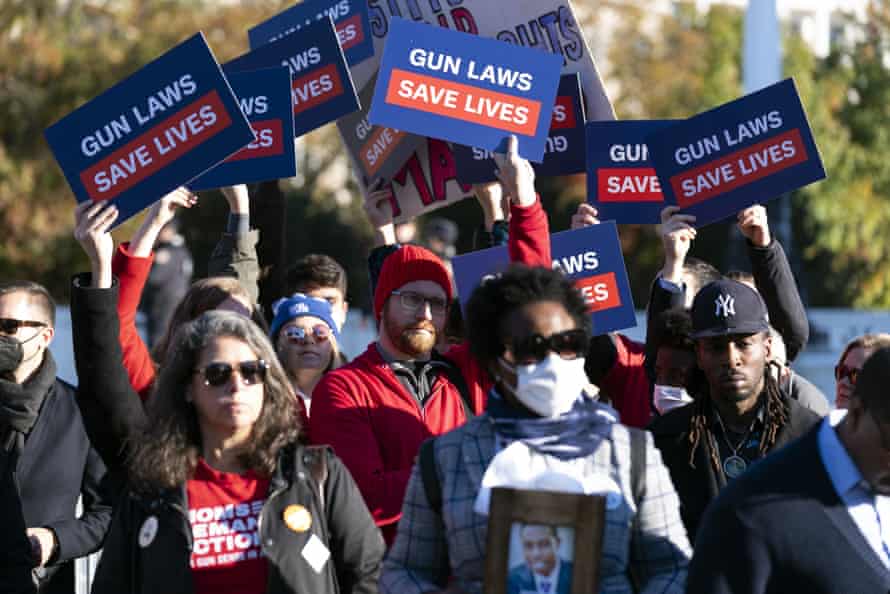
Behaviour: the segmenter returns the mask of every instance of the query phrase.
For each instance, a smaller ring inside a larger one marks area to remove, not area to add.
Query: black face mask
[[[0,335],[0,377],[7,379],[19,366],[22,362],[24,355],[22,344],[19,340],[13,337],[4,335]]]

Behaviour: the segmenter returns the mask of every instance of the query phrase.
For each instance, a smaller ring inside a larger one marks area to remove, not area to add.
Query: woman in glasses
[[[885,333],[863,334],[848,343],[841,355],[835,368],[836,392],[835,409],[846,409],[853,394],[858,374],[865,362],[873,352],[881,348],[890,346],[890,334]]]
[[[275,314],[272,324],[270,334],[280,360],[295,392],[300,396],[308,417],[312,393],[315,387],[324,374],[340,365],[339,348],[339,333],[337,325],[333,319],[331,306],[328,301],[301,294],[296,294],[290,298],[279,301],[273,307]]]
[[[515,468],[529,469],[525,488],[535,488],[536,479],[561,474],[560,483],[577,485],[576,491],[606,496],[606,528],[600,565],[601,592],[683,592],[690,547],[679,513],[679,502],[667,472],[649,434],[620,425],[614,410],[590,398],[584,366],[589,321],[583,296],[559,273],[548,269],[517,266],[477,287],[469,301],[466,314],[470,350],[496,381],[484,414],[423,446],[409,481],[397,537],[386,559],[380,587],[383,592],[406,594],[434,592],[477,594],[482,593],[487,531],[487,489],[480,488],[488,466],[498,464],[497,454],[511,447]],[[536,576],[543,582],[554,576]]]
[[[228,594],[374,592],[384,549],[382,539],[350,475],[340,461],[326,448],[310,448],[299,444],[299,422],[293,405],[294,393],[267,337],[251,320],[230,312],[213,311],[185,324],[178,330],[159,376],[143,431],[134,443],[125,494],[121,496],[92,590],[93,594],[162,593]],[[119,398],[134,400],[132,390]]]

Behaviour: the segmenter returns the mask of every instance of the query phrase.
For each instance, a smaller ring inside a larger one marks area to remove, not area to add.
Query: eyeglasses
[[[315,342],[320,342],[328,339],[332,333],[331,329],[325,324],[318,324],[309,329],[295,326],[291,326],[285,329],[284,334],[286,338],[290,341],[304,344],[309,342],[309,337],[312,336]]]
[[[25,320],[21,320],[9,318],[0,318],[0,333],[11,335],[16,334],[21,327],[44,327],[48,325],[44,322]]]
[[[399,296],[402,308],[409,312],[415,313],[421,310],[425,304],[429,304],[431,314],[435,316],[441,316],[445,314],[449,303],[444,299],[436,297],[431,297],[409,291],[392,291],[392,295]]]
[[[587,333],[582,329],[574,329],[551,335],[546,338],[538,334],[534,334],[528,337],[514,342],[512,352],[515,362],[522,364],[527,364],[541,361],[547,356],[548,352],[554,352],[564,359],[574,359],[586,352],[587,348]]]
[[[851,385],[855,385],[860,371],[862,369],[847,366],[842,364],[836,365],[834,370],[836,379],[839,382],[846,378]]]
[[[208,386],[218,387],[228,383],[235,369],[231,364],[223,362],[215,362],[209,364],[202,369],[195,369],[193,373],[201,373],[204,377],[204,384]],[[245,385],[254,385],[262,382],[265,378],[268,368],[268,364],[263,360],[255,360],[253,361],[244,361],[236,364],[237,370]]]

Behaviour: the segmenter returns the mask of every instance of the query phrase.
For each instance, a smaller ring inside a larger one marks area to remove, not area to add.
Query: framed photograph
[[[599,591],[599,569],[605,517],[605,499],[601,496],[499,488],[493,488],[491,498],[489,517],[484,591],[488,594],[586,594]]]

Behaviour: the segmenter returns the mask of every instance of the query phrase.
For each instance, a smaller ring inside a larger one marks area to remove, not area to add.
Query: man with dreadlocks
[[[694,402],[656,419],[649,427],[670,473],[681,502],[681,515],[691,539],[695,537],[699,522],[708,504],[724,486],[770,452],[802,435],[819,421],[819,417],[782,393],[767,368],[771,346],[768,317],[765,304],[756,291],[737,281],[722,279],[708,284],[696,295],[692,308],[692,322],[697,364],[706,379],[694,395]]]

